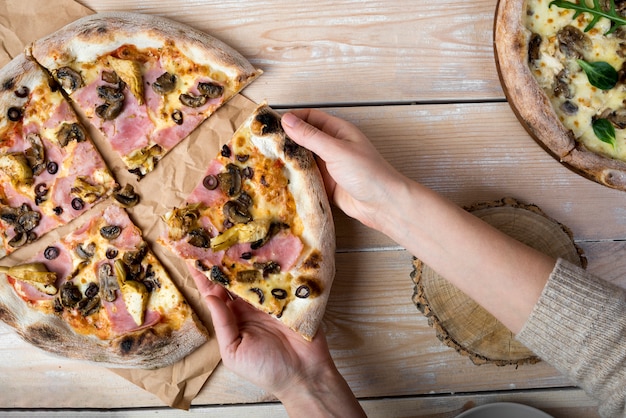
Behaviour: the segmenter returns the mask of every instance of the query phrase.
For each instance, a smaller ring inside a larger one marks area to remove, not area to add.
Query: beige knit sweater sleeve
[[[626,416],[626,290],[613,285],[598,278],[564,260],[558,260],[537,304],[517,338],[522,343],[544,360],[555,367],[599,402],[600,406],[599,411],[602,416],[611,417]]]

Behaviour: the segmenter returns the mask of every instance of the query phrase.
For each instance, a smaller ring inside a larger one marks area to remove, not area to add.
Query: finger
[[[211,313],[213,325],[216,335],[221,356],[225,359],[233,358],[241,340],[238,324],[235,316],[223,300],[216,296],[210,295],[204,299]]]
[[[301,119],[292,113],[286,113],[282,118],[282,122],[283,128],[289,137],[299,144],[310,150],[325,160],[333,156],[338,149],[338,139]]]

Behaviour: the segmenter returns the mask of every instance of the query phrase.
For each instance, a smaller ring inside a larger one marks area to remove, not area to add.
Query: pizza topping
[[[115,119],[119,115],[123,109],[124,101],[122,100],[111,102],[105,102],[104,104],[97,106],[95,111],[97,116],[106,121]]]
[[[15,90],[14,93],[16,97],[21,98],[25,98],[29,96],[30,92],[30,90],[28,86],[21,86]]]
[[[76,250],[77,255],[82,259],[85,260],[89,260],[95,255],[96,245],[96,244],[92,242],[85,246],[81,243],[77,245]]]
[[[174,121],[177,125],[182,125],[183,123],[183,113],[178,109],[177,109],[172,112],[171,116]]]
[[[14,227],[15,236],[7,243],[14,248],[18,248],[30,242],[34,241],[37,237],[33,230],[38,226],[41,219],[41,214],[38,212],[30,210],[27,204],[23,204],[19,208],[3,207],[0,213],[0,217],[1,219]]]
[[[225,286],[229,286],[230,285],[230,281],[228,278],[221,269],[217,266],[213,266],[210,271],[210,278],[214,281]]]
[[[85,141],[86,137],[86,133],[81,125],[77,123],[63,123],[61,127],[57,133],[56,137],[61,147],[65,147],[70,141],[81,142]]]
[[[108,62],[114,70],[117,75],[129,88],[131,92],[135,97],[140,105],[144,103],[144,99],[143,78],[140,66],[137,61],[128,59],[119,59],[109,55]]]
[[[83,85],[83,81],[81,75],[77,72],[69,67],[61,67],[54,72],[54,76],[59,83],[68,94],[71,94]]]
[[[175,208],[165,215],[164,219],[168,226],[168,234],[170,238],[177,241],[181,239],[192,230],[197,228],[197,224],[199,217],[200,204],[189,204],[180,208]]]
[[[19,121],[22,117],[22,111],[20,108],[16,107],[10,107],[7,111],[7,116],[9,120],[15,122]]]
[[[189,236],[188,243],[195,247],[204,248],[209,248],[211,239],[208,233],[205,229],[201,228],[197,228],[189,232]]]
[[[221,173],[217,175],[219,181],[219,185],[221,189],[226,195],[230,197],[234,197],[238,196],[241,191],[242,183],[242,178],[240,169],[235,165],[231,163],[226,166],[228,172]]]
[[[230,158],[231,154],[231,150],[229,146],[226,144],[225,143],[222,147],[220,154],[224,157],[226,158]]]
[[[165,95],[174,91],[176,87],[177,79],[176,75],[166,72],[159,76],[156,81],[152,83],[152,87],[154,91],[161,95]]]
[[[31,285],[43,293],[50,295],[56,294],[58,290],[54,285],[58,275],[54,272],[50,272],[43,263],[37,262],[32,262],[13,266],[11,267],[0,267],[0,271],[17,280],[25,282]]]
[[[298,287],[295,292],[295,296],[299,298],[307,298],[311,295],[311,291],[309,287],[305,285],[302,285]]]
[[[591,40],[581,31],[575,27],[568,24],[557,32],[557,36],[560,51],[568,57],[580,59],[584,57],[585,50],[591,47]]]
[[[265,300],[264,294],[262,290],[256,287],[249,289],[250,292],[255,293],[258,297],[259,298],[258,301],[259,304],[263,305]]]
[[[60,250],[56,247],[52,246],[48,246],[44,251],[44,257],[48,260],[52,260],[57,258],[60,254]]]
[[[22,153],[9,153],[0,155],[0,168],[10,179],[12,183],[17,185],[24,184],[31,184],[33,179],[33,172],[27,160],[26,156]]]
[[[198,89],[200,93],[210,99],[218,98],[223,95],[224,90],[223,86],[216,83],[212,83],[200,82],[198,85]]]
[[[38,134],[34,133],[29,133],[26,137],[26,139],[31,146],[25,150],[24,154],[35,176],[41,174],[46,167],[45,162],[45,150],[41,138]]]
[[[58,171],[58,163],[54,162],[55,161],[51,161],[47,163],[46,167],[46,171],[50,174],[56,174]]]
[[[73,199],[72,198],[71,204],[72,208],[78,211],[78,210],[82,210],[84,207],[84,201],[81,199],[77,197]]]
[[[100,229],[100,233],[102,237],[108,240],[112,240],[120,236],[122,230],[119,226],[113,225],[108,225],[106,226],[105,226]]]
[[[187,107],[196,108],[200,107],[207,103],[208,97],[204,95],[195,95],[188,93],[184,93],[179,96],[180,102]]]
[[[286,299],[288,294],[286,290],[276,288],[271,290],[271,294],[277,299],[282,300],[282,299]]]
[[[250,222],[252,219],[252,217],[248,211],[247,207],[248,205],[243,203],[239,200],[233,201],[232,200],[225,203],[223,207],[223,212],[227,220],[233,224],[246,223]]]
[[[114,198],[125,207],[129,208],[135,206],[139,201],[139,195],[135,193],[134,189],[131,184],[127,184],[121,191],[114,193]]]
[[[236,224],[211,240],[211,249],[214,251],[219,251],[226,250],[234,245],[238,243],[253,243],[263,239],[263,238],[267,236],[270,229],[270,221],[258,219],[245,224]]]
[[[80,289],[72,282],[69,281],[64,283],[61,287],[60,292],[60,301],[62,306],[66,308],[72,308],[78,304],[82,299],[82,295]]]
[[[71,193],[75,194],[81,201],[84,205],[84,202],[93,203],[105,195],[107,191],[106,187],[102,184],[98,184],[94,185],[88,182],[86,178],[82,176],[77,176],[75,180],[71,189]],[[74,201],[72,201],[72,205],[74,208]]]
[[[148,301],[149,294],[145,285],[139,282],[132,280],[125,280],[120,288],[122,295],[122,297],[129,313],[137,325],[139,326],[144,323],[145,311]]]
[[[119,290],[118,280],[111,267],[110,263],[104,263],[99,266],[98,271],[99,288],[104,299],[108,302],[112,302],[116,300],[116,290]]]
[[[202,183],[204,187],[208,190],[213,190],[217,188],[219,183],[218,178],[215,176],[210,174],[206,176],[205,176]]]

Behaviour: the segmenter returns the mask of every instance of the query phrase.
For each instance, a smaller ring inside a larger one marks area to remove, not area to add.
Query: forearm
[[[392,200],[386,206],[389,210],[381,212],[377,227],[484,307],[515,333],[521,329],[537,301],[554,266],[555,260],[507,236],[436,193],[408,179],[401,178],[393,186]]]
[[[321,372],[318,378],[302,381],[296,385],[292,385],[284,392],[276,395],[282,403],[290,416],[295,417],[303,416],[303,410],[307,417],[365,417],[366,415],[345,380],[333,365],[329,366]]]

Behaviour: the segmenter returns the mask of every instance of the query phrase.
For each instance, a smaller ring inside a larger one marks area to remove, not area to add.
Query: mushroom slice
[[[252,217],[245,206],[239,202],[235,201],[229,201],[225,203],[223,208],[223,212],[227,219],[234,224],[247,223],[251,221]]]
[[[83,86],[83,81],[81,75],[77,72],[69,67],[61,67],[54,72],[55,77],[59,83],[68,94],[71,94],[79,88]]]
[[[198,84],[198,89],[201,94],[211,99],[217,98],[223,95],[224,90],[223,86],[216,83],[206,82],[202,82]]]
[[[152,87],[155,92],[161,95],[165,95],[174,91],[176,87],[177,79],[176,75],[172,74],[167,71],[160,76],[152,83]]]
[[[135,192],[133,187],[131,184],[127,184],[122,190],[114,194],[114,198],[121,204],[125,207],[128,208],[132,207],[138,204],[139,200],[139,195]]]
[[[99,285],[100,291],[104,299],[109,302],[114,302],[117,296],[116,291],[120,289],[117,276],[113,272],[110,264],[106,263],[102,263],[98,269],[98,273]]]
[[[31,285],[43,293],[50,295],[55,295],[58,291],[55,284],[58,275],[54,272],[50,272],[43,263],[37,262],[21,264],[10,267],[0,267],[0,272],[3,272],[17,280],[25,282]]]
[[[31,168],[34,176],[41,174],[46,167],[45,154],[45,150],[41,138],[38,134],[34,133],[29,133],[26,138],[31,145],[24,153],[27,161]]]
[[[120,114],[123,109],[124,101],[109,102],[106,102],[103,104],[96,107],[95,112],[97,116],[104,120],[112,120],[116,118]]]
[[[60,299],[62,307],[72,308],[78,304],[82,299],[82,295],[80,290],[74,283],[70,282],[66,282],[61,286],[60,293]]]
[[[84,260],[88,260],[95,255],[96,245],[94,242],[92,242],[85,246],[81,243],[78,244],[76,248],[76,252],[79,257]]]
[[[108,62],[118,76],[129,88],[131,92],[136,98],[141,106],[144,102],[144,98],[143,77],[139,63],[133,60],[129,60],[119,59],[109,55]]]
[[[180,102],[187,107],[196,108],[203,106],[207,101],[209,97],[202,95],[198,95],[198,96],[187,93],[182,93],[179,97]]]
[[[199,248],[209,248],[211,239],[207,231],[203,228],[197,228],[190,231],[189,233],[190,239],[189,237],[188,243],[192,245]]]
[[[63,123],[58,131],[57,130],[56,138],[61,147],[65,147],[69,142],[73,140],[77,142],[83,142],[86,138],[86,134],[83,128],[80,124],[76,123]]]
[[[237,197],[241,193],[242,187],[242,178],[240,169],[235,165],[231,163],[226,166],[227,172],[222,173],[218,174],[219,185],[221,190],[229,197]]]

